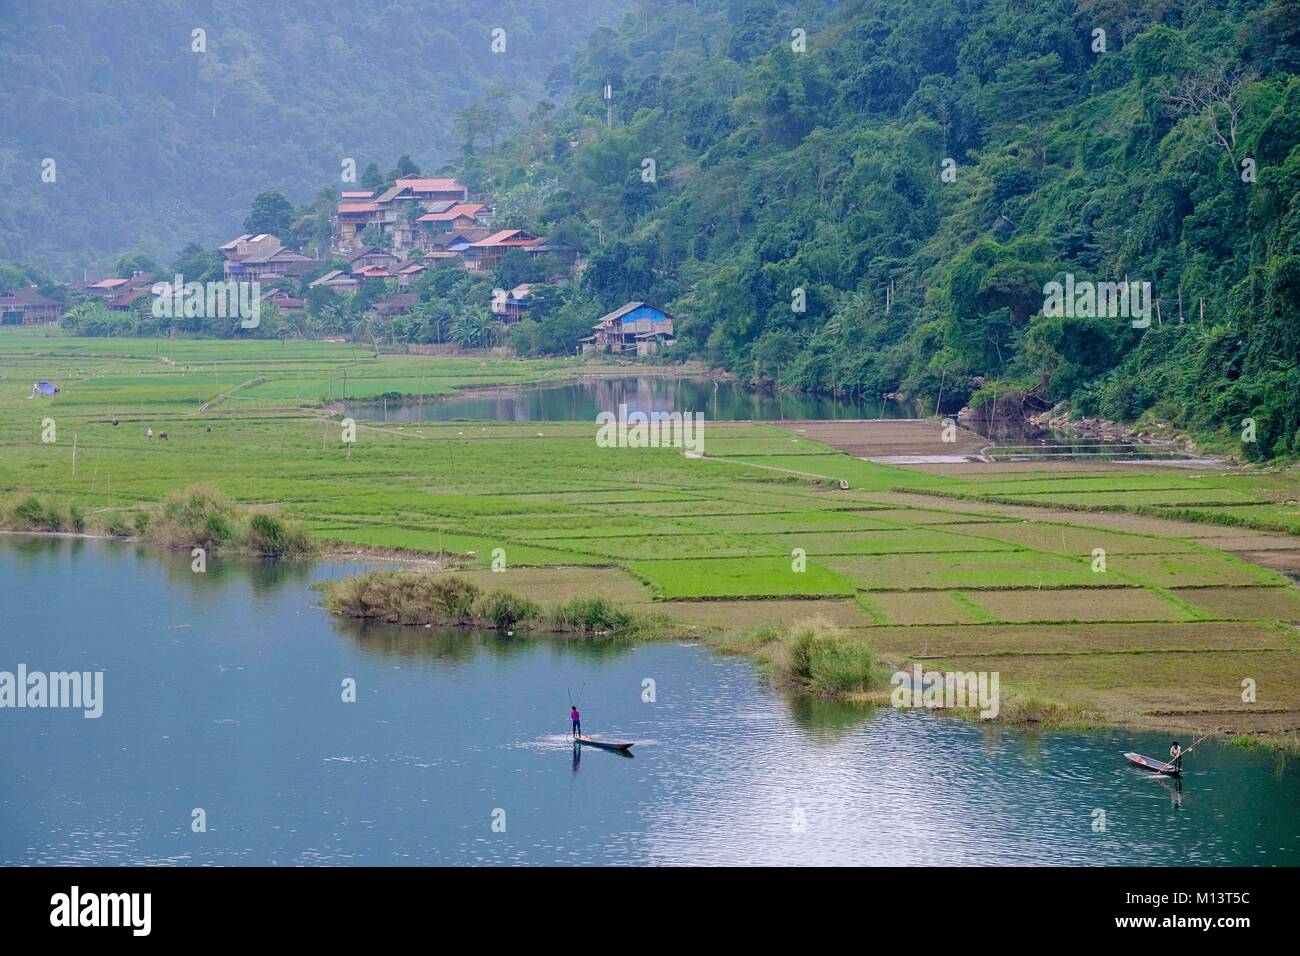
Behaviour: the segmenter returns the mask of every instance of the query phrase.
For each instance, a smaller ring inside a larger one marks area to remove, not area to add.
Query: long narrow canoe
[[[629,750],[635,744],[632,742],[613,742],[597,740],[584,736],[579,736],[575,738],[575,742],[585,745],[596,747],[609,750],[625,752]]]
[[[1132,752],[1128,752],[1123,755],[1131,764],[1159,773],[1174,776],[1180,776],[1182,772],[1171,763],[1150,758]]]

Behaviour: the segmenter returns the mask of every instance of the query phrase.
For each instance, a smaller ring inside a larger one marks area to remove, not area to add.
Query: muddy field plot
[[[637,606],[633,609],[664,615],[674,623],[726,631],[741,628],[784,627],[798,622],[820,618],[845,628],[859,628],[869,620],[862,608],[852,600],[825,600],[699,601],[659,602]]]
[[[1173,601],[1166,600],[1154,591],[1140,588],[1120,588],[1101,591],[1086,589],[983,591],[970,591],[967,596],[993,620],[1013,622],[1042,622],[1169,621],[1186,620],[1191,616]]]
[[[1300,622],[1300,593],[1289,587],[1210,587],[1200,588],[1173,589],[1172,594],[1204,611],[1208,617],[1229,620],[1271,620],[1291,622]]]
[[[965,428],[958,428],[951,434],[955,441],[944,441],[944,427],[939,419],[917,420],[815,421],[782,422],[782,427],[793,434],[819,442],[857,458],[881,458],[923,456],[951,456],[978,455],[983,448],[990,444],[989,440]]]
[[[1212,650],[1287,650],[1300,646],[1296,632],[1280,624],[1200,621],[1133,624],[1129,623],[984,625],[896,627],[868,627],[858,631],[882,654],[909,659],[979,655],[1089,654],[1099,652],[1195,651]]]
[[[609,568],[558,567],[554,568],[508,568],[503,573],[484,570],[449,572],[463,578],[488,591],[501,588],[517,593],[542,603],[564,601],[580,597],[601,596],[620,603],[645,603],[651,600],[650,590],[634,578],[621,570]]]
[[[972,624],[989,620],[989,615],[960,593],[951,591],[897,591],[893,592],[866,592],[859,595],[859,599],[873,623],[883,625],[955,625]],[[863,632],[869,637],[874,636],[875,628]]]
[[[1201,468],[1194,468],[1129,461],[1119,462],[1059,460],[1013,461],[1000,460],[988,462],[980,461],[932,463],[913,465],[908,468],[932,474],[982,481],[1001,478],[1048,478],[1063,474],[1069,477],[1092,477],[1102,479],[1124,479],[1135,474],[1145,478],[1173,475],[1184,477],[1223,474],[1224,469],[1210,463]]]
[[[1193,544],[1183,541],[1153,536],[1128,534],[1093,528],[1085,528],[1059,523],[1016,521],[1003,521],[989,524],[966,524],[959,529],[962,533],[985,536],[1021,547],[1091,558],[1094,549],[1101,548],[1108,554],[1161,554],[1193,551]]]
[[[927,666],[940,670],[999,672],[1003,692],[1051,699],[1109,715],[1112,721],[1159,728],[1231,726],[1240,732],[1287,731],[1300,726],[1300,654],[1293,651],[1239,651],[1100,653],[1085,655],[991,656],[951,657]],[[1256,699],[1253,704],[1242,701],[1242,680],[1255,680]]]
[[[1118,555],[1108,558],[1106,578],[1112,571],[1129,580],[1157,587],[1189,587],[1219,585],[1230,586],[1265,585],[1284,586],[1287,582],[1285,578],[1275,572],[1260,568],[1220,552],[1203,550],[1184,554],[1162,555]]]

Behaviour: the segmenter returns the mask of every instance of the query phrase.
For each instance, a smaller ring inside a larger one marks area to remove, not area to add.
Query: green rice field
[[[1300,565],[1300,479],[1294,471],[1172,469],[1150,465],[998,466],[987,474],[892,466],[854,458],[774,424],[708,422],[704,458],[687,458],[679,449],[598,448],[594,423],[358,423],[350,446],[327,403],[400,394],[420,400],[475,386],[519,385],[560,379],[584,368],[578,362],[381,355],[343,343],[82,339],[4,330],[0,335],[0,497],[10,504],[28,492],[81,503],[90,519],[146,505],[195,483],[208,484],[241,504],[272,507],[338,548],[437,554],[486,583],[561,598],[611,590],[629,604],[665,609],[674,626],[703,636],[814,616],[828,617],[896,664],[918,658],[975,671],[995,660],[1005,687],[1061,704],[1100,722],[1221,725],[1258,732],[1292,730],[1300,723],[1300,598],[1286,567]],[[1258,681],[1259,701],[1247,705],[1234,690],[1246,676]],[[39,379],[54,380],[62,391],[52,398],[28,398]],[[1251,556],[1265,551],[1278,557],[1266,567]],[[168,433],[168,442],[145,438],[147,428]]]

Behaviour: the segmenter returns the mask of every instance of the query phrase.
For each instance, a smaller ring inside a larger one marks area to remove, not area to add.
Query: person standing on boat
[[[1182,749],[1177,741],[1173,741],[1170,751],[1171,764],[1176,772],[1181,772]]]
[[[581,736],[581,729],[580,714],[576,706],[571,704],[571,712],[570,716],[572,725],[572,735],[574,738]]]

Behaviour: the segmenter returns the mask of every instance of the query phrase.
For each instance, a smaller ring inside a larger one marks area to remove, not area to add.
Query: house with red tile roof
[[[468,268],[484,270],[494,270],[502,255],[514,249],[529,250],[544,243],[546,239],[522,229],[509,229],[496,232],[482,239],[470,243],[466,251]]]
[[[353,249],[367,226],[373,225],[392,241],[392,247],[400,253],[418,244],[420,235],[429,229],[429,225],[420,226],[416,224],[424,214],[444,212],[455,205],[468,203],[468,189],[453,178],[421,177],[404,177],[376,195],[364,194],[357,190],[343,192],[332,221],[333,248],[336,252],[345,253]]]
[[[86,294],[103,297],[108,308],[117,311],[129,311],[137,300],[146,295],[151,295],[154,282],[154,274],[140,271],[135,271],[130,278],[107,278],[84,284],[78,288]]]

